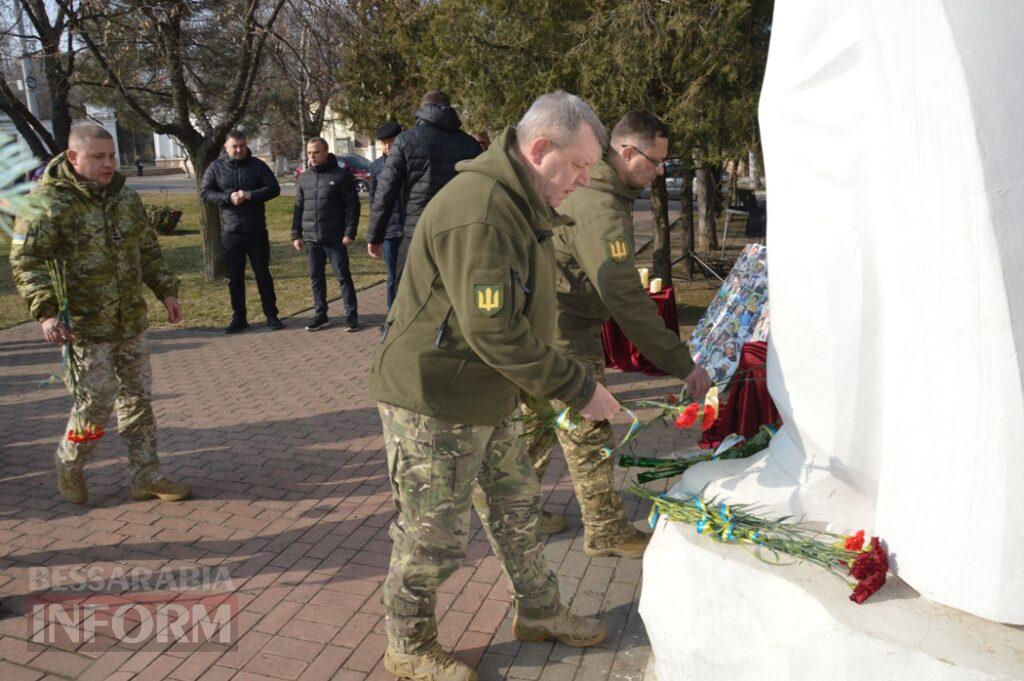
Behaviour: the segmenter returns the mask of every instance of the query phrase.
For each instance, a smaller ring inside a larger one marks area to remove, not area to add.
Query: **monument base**
[[[725,679],[732,681],[906,681],[913,678],[931,681],[987,681],[1024,680],[1024,628],[994,623],[924,599],[895,576],[865,604],[859,606],[848,600],[850,590],[843,582],[818,567],[798,563],[781,566],[767,565],[739,544],[721,544],[697,535],[691,526],[661,519],[644,557],[642,594],[639,609],[651,643],[652,657],[645,680],[674,681]],[[955,542],[951,542],[949,559],[955,562]]]

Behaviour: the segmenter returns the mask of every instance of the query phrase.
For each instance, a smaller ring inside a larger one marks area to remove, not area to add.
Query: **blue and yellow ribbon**
[[[577,425],[572,423],[569,418],[570,408],[566,407],[559,415],[556,420],[556,425],[562,429],[570,432],[576,429]]]

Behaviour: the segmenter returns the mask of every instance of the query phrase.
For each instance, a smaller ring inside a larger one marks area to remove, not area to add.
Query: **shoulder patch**
[[[623,237],[605,238],[605,254],[607,259],[617,263],[625,262],[631,253],[631,249],[629,241]]]
[[[491,284],[475,284],[473,290],[473,306],[476,311],[488,317],[492,317],[499,313],[503,308],[505,304],[505,287],[504,283],[495,283]]]

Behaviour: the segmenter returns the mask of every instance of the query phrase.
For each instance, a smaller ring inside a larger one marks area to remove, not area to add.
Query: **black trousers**
[[[402,237],[398,250],[396,262],[394,270],[394,291],[397,293],[405,265],[412,238],[412,234],[407,234]]]
[[[247,319],[245,284],[245,263],[248,258],[254,274],[264,313],[267,317],[278,316],[273,280],[269,270],[270,254],[269,236],[266,230],[254,233],[221,232],[221,238],[229,281],[229,290],[234,319]]]
[[[325,272],[326,262],[330,262],[333,271],[340,284],[342,298],[346,311],[346,322],[354,324],[358,322],[357,302],[354,283],[351,274],[347,247],[340,243],[324,243],[305,241],[307,252],[314,306],[315,316],[326,316],[328,309]]]

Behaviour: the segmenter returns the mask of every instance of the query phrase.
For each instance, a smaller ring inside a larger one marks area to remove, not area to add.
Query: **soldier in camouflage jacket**
[[[179,282],[166,265],[138,194],[125,187],[125,178],[116,172],[113,139],[102,127],[88,123],[72,130],[69,150],[55,157],[47,167],[42,180],[30,197],[27,210],[16,222],[10,257],[15,282],[48,341],[62,344],[70,340],[80,360],[79,391],[68,427],[69,437],[61,440],[56,457],[59,490],[69,502],[84,503],[87,497],[82,468],[97,440],[77,441],[70,436],[84,422],[102,429],[117,402],[119,435],[127,443],[134,498],[182,499],[190,493],[188,487],[159,477],[155,419],[151,405],[151,371],[146,338],[147,310],[142,287],[147,285],[168,310],[168,320],[174,324],[182,318],[177,296]],[[58,318],[59,303],[47,264],[50,260],[64,263],[72,328],[65,328]]]

